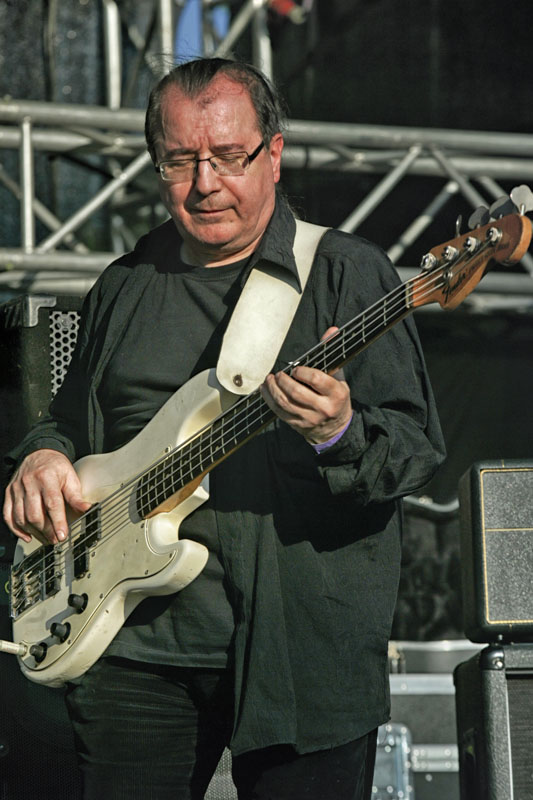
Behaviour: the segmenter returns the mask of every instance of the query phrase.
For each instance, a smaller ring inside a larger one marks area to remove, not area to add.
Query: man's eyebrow
[[[226,144],[217,145],[212,151],[213,156],[214,155],[233,152],[245,152],[244,147],[241,143],[230,143]],[[175,157],[183,157],[185,156],[193,158],[197,155],[194,151],[184,148],[175,148],[165,152],[162,160],[169,160]]]

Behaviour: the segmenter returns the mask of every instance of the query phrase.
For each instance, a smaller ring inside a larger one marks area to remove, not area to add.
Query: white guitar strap
[[[233,393],[247,395],[256,389],[272,369],[304,291],[318,245],[327,228],[296,220],[296,232],[293,250],[301,286],[301,293],[294,276],[287,271],[269,262],[259,262],[249,275],[232,315],[224,336],[216,371],[217,379],[224,388]]]

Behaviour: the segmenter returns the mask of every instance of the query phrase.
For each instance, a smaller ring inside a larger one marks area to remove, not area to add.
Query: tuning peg
[[[527,185],[520,185],[512,190],[510,194],[512,200],[519,210],[522,215],[529,211],[533,210],[533,193]]]
[[[490,221],[490,214],[488,208],[482,206],[478,206],[470,217],[468,221],[469,228],[472,229],[482,226],[486,224]]]
[[[490,214],[492,219],[497,219],[512,213],[516,213],[518,209],[508,196],[502,196],[493,202],[489,209]]]
[[[455,226],[455,237],[459,237],[461,233],[462,221],[462,216],[460,213],[456,219]]]

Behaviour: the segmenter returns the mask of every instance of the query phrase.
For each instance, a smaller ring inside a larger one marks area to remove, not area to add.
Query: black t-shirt
[[[180,262],[169,272],[155,272],[134,312],[122,339],[105,370],[98,394],[105,421],[105,451],[115,450],[133,438],[148,422],[172,394],[197,373],[216,365],[223,335],[241,289],[239,278],[246,264],[246,260],[215,268],[192,267]],[[191,666],[224,667],[227,662],[227,655],[233,632],[233,614],[226,590],[215,514],[209,500],[184,520],[180,528],[180,538],[188,538],[206,545],[209,551],[208,563],[200,575],[180,593],[164,597],[152,597],[143,601],[132,614],[109,648],[107,653],[155,662]]]

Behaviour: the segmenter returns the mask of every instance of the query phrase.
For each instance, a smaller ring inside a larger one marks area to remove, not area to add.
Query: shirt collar
[[[249,266],[243,277],[243,284],[252,268],[261,260],[270,262],[289,272],[295,279],[301,292],[301,285],[293,252],[293,246],[296,230],[295,219],[287,200],[277,191],[274,211],[256,251],[251,257]]]

